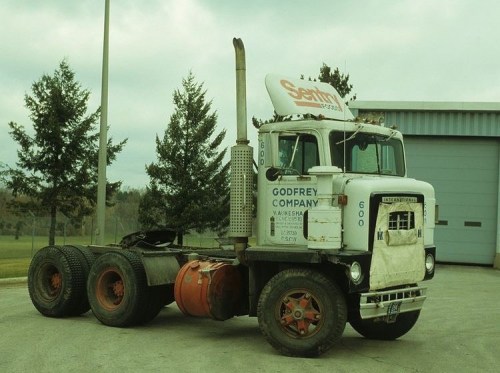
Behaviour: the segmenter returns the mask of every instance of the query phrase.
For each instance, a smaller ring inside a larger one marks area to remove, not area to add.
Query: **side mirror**
[[[266,177],[268,181],[276,181],[282,174],[282,170],[274,167],[270,167],[266,172]]]

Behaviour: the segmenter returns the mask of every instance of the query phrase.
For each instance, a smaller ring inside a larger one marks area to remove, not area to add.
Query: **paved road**
[[[0,284],[0,372],[137,372],[142,371],[181,372],[288,372],[495,372],[500,365],[500,271],[487,268],[455,266],[439,266],[436,278],[429,283],[428,299],[417,324],[402,340],[387,342],[371,341],[362,338],[348,325],[340,343],[328,353],[316,359],[289,358],[278,355],[265,341],[259,332],[256,319],[245,317],[235,318],[224,322],[184,317],[175,306],[166,307],[155,320],[146,326],[124,329],[112,328],[101,325],[90,312],[80,317],[67,319],[53,319],[40,316],[31,304],[25,284]]]

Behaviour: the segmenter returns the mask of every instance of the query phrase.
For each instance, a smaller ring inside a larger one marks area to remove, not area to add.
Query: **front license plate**
[[[387,309],[387,322],[395,322],[397,317],[400,312],[400,309],[402,302],[394,302],[390,304],[389,305]]]

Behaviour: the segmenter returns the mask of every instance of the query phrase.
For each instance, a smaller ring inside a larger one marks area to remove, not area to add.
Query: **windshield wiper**
[[[375,147],[376,155],[377,171],[379,176],[381,173],[380,161],[381,161],[379,153],[379,148],[378,146],[376,137],[374,135],[374,141]],[[386,141],[388,140],[384,140],[382,141]]]
[[[288,168],[292,168],[292,167],[296,153],[297,151],[300,138],[300,134],[297,134],[297,136],[293,151],[289,166],[288,167]]]
[[[392,131],[391,134],[382,140],[383,141],[385,142],[390,140],[391,139],[395,136],[396,136],[397,132],[396,131]]]
[[[361,125],[359,125],[359,126],[356,130],[349,138],[345,139],[342,140],[336,143],[336,145],[347,142],[351,140],[356,137],[357,134],[362,130],[363,126]]]

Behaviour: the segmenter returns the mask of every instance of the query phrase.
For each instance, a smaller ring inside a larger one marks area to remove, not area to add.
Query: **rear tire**
[[[174,302],[175,301],[174,290],[174,284],[166,284],[168,285],[164,285],[164,289],[162,292],[162,302],[163,306],[167,306]]]
[[[260,296],[257,311],[258,320],[261,331],[269,343],[284,355],[291,356],[314,357],[330,349],[341,336],[345,327],[347,316],[347,307],[343,293],[337,285],[322,273],[309,269],[291,268],[278,273],[266,284]]]
[[[91,250],[84,246],[66,245],[63,249],[72,250],[79,257],[80,265],[83,271],[84,281],[84,295],[82,296],[80,304],[77,307],[76,305],[74,314],[77,315],[84,314],[90,310],[90,305],[88,299],[86,284],[92,266],[95,261],[95,257]]]
[[[116,327],[123,327],[144,322],[145,310],[150,300],[145,271],[139,256],[134,252],[125,251],[114,251],[106,253],[97,258],[90,272],[87,284],[87,290],[92,310],[97,319],[106,325]]]
[[[137,322],[141,324],[147,323],[155,318],[159,313],[163,307],[173,301],[173,285],[159,285],[147,288],[148,296],[148,300],[143,304],[142,309],[142,313]],[[170,300],[170,291],[172,294],[172,300]]]
[[[51,317],[62,317],[78,315],[82,313],[82,299],[86,299],[85,282],[85,272],[82,266],[82,261],[77,253],[72,249],[64,247],[52,246],[48,246],[38,251],[32,259],[28,272],[28,288],[30,297],[35,308],[43,315]]]

